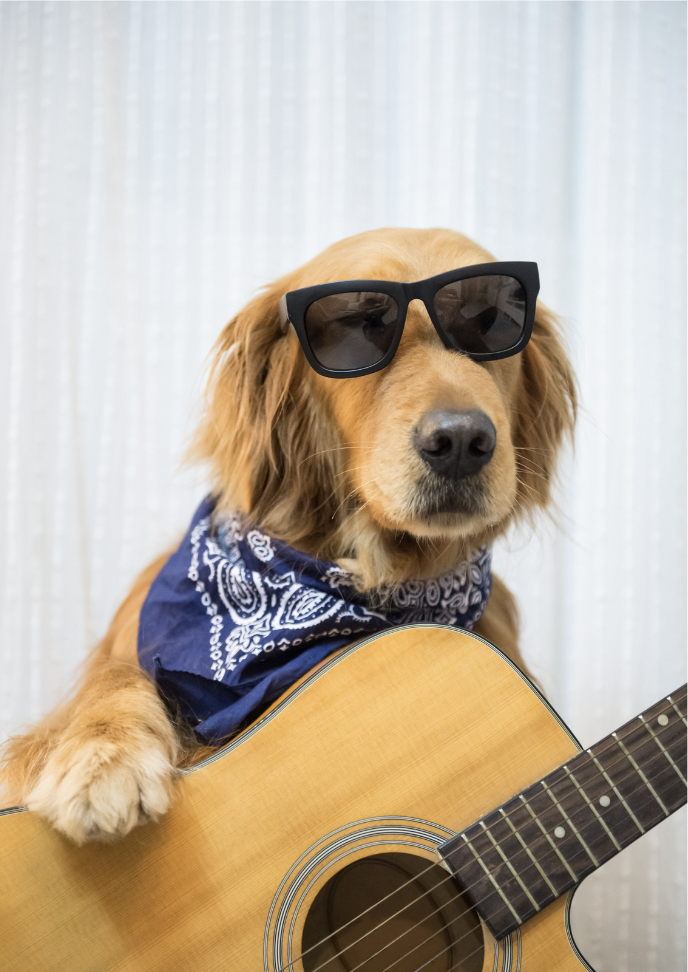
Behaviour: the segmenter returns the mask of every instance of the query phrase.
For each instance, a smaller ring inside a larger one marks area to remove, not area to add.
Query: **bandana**
[[[315,559],[259,531],[237,514],[228,518],[214,517],[215,500],[208,498],[198,508],[183,542],[155,578],[141,610],[138,635],[139,663],[155,680],[164,700],[206,743],[219,744],[262,711],[322,659],[360,637],[401,625],[430,622],[471,629],[484,612],[491,586],[490,549],[485,547],[444,577],[425,581],[408,581],[383,597],[380,591],[357,592],[349,575],[335,564]]]

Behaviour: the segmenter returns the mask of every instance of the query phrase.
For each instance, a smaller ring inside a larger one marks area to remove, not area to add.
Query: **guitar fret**
[[[664,746],[650,724],[642,715],[639,717],[643,722],[647,730],[650,734],[656,744],[659,748],[682,782],[686,784],[686,779],[675,762],[670,754]]]
[[[504,832],[508,827],[518,833],[520,848],[524,843],[530,852],[526,855],[519,849],[519,872],[523,878],[527,878],[529,889],[539,903],[543,904],[552,900],[551,893],[558,897],[570,884],[570,877],[555,850],[543,834],[540,826],[530,811],[518,797],[501,807],[507,819],[492,821],[492,815],[487,816],[492,832],[497,834],[499,826]],[[534,870],[533,861],[538,865]]]
[[[668,695],[667,699],[671,704],[673,708],[679,716],[685,725],[688,725],[686,718],[672,698]]]
[[[611,857],[627,844],[640,836],[640,831],[622,801],[618,799],[608,781],[600,771],[590,754],[584,752],[567,764],[567,768],[575,777],[576,782],[590,802],[589,804],[581,796],[581,803],[587,807],[587,818],[591,825],[585,827],[585,837],[601,863]],[[633,772],[629,764],[628,771]]]
[[[563,876],[567,883],[571,874],[579,881],[597,867],[601,859],[612,855],[615,850],[586,803],[582,800],[561,768],[541,782],[523,793],[530,807],[535,813],[541,826],[540,840],[546,839],[559,859],[564,858],[566,862],[566,872]],[[551,791],[551,795],[547,792],[546,787]]]
[[[563,768],[576,787],[578,792],[580,793],[603,828],[611,840],[617,851],[620,851],[622,848],[607,825],[607,824],[597,810],[585,791],[580,785],[566,764]]]
[[[550,889],[555,899],[559,895],[547,875],[533,854],[528,846],[524,841],[520,832],[515,828],[510,815],[505,813],[504,809],[500,807],[499,811],[528,856],[544,881]]]
[[[581,776],[581,780],[576,780],[579,786],[571,779],[566,766],[561,767],[546,778],[545,783],[569,819],[574,838],[569,845],[559,840],[557,845],[567,854],[579,880],[618,852],[607,828],[603,826],[599,815],[594,812],[592,802],[609,788],[588,756],[584,754],[570,764]],[[620,812],[626,819],[626,813],[615,799],[612,811],[615,821]],[[581,793],[584,788],[584,781],[591,791],[590,795]],[[633,832],[638,831],[629,819]]]
[[[544,898],[538,887],[526,887],[521,872],[524,868],[523,850],[500,816],[492,813],[465,832],[465,836],[471,841],[472,848],[495,878],[514,911],[518,914],[521,923],[534,914],[545,904],[553,900],[549,890],[545,889]]]
[[[622,795],[603,768],[596,757],[593,754],[591,750],[587,750],[600,772],[604,777],[620,801],[639,830],[641,834],[646,832],[639,822],[631,809]]]
[[[661,799],[632,755],[628,750],[621,739],[619,739],[616,733],[612,733],[613,737],[642,780],[646,787],[652,795],[666,816],[668,817],[669,813]]]
[[[684,785],[647,731],[646,723],[636,718],[607,739],[613,748],[598,744],[594,750],[644,829],[649,829],[679,806],[686,796]],[[670,709],[671,721],[660,729],[665,745],[679,767],[685,760],[685,728]],[[654,706],[654,716],[665,715],[665,705]],[[653,717],[652,708],[645,716]],[[651,789],[646,785],[651,779]]]
[[[577,883],[578,878],[571,868],[566,860],[543,826],[541,822],[524,796],[520,794],[519,798],[531,815],[547,840],[575,882]]]
[[[526,816],[526,825],[533,833],[524,832],[521,821],[513,819],[513,811],[506,807],[492,813],[449,842],[440,853],[452,873],[456,874],[476,907],[488,905],[483,917],[493,933],[507,934],[506,929],[513,931],[560,895],[565,887],[571,887],[570,879],[559,889],[552,883],[530,849],[541,833],[518,801],[517,812]]]
[[[552,792],[544,780],[540,783],[564,819],[571,828],[573,832],[578,839],[594,865],[596,869],[600,865],[592,852],[576,827]]]
[[[465,843],[471,851],[477,863],[483,870],[485,874],[494,887],[505,904],[516,920],[518,924],[521,924],[521,919],[497,882],[489,868],[485,864],[480,854],[478,854],[473,845],[468,839],[466,835],[462,834],[463,839]]]
[[[520,886],[530,901],[535,910],[539,911],[540,907],[531,894],[526,886],[523,882],[507,857],[499,843],[495,840],[490,830],[482,820],[480,824],[509,869]]]

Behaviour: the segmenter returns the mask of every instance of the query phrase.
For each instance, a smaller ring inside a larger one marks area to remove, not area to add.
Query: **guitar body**
[[[498,946],[476,918],[464,915],[458,887],[436,862],[435,847],[577,753],[577,742],[521,673],[498,651],[475,635],[437,626],[413,626],[378,635],[342,651],[292,689],[246,732],[180,780],[176,803],[161,823],[140,827],[120,843],[73,846],[35,815],[24,810],[0,816],[0,934],[3,972],[191,972],[273,972],[281,967],[299,972],[349,972],[397,935],[408,934],[362,971],[431,972],[575,972],[588,967],[575,951],[566,926],[569,896],[559,899]],[[386,915],[383,904],[349,925],[355,915],[403,885]],[[372,927],[385,921],[384,927],[356,943]],[[418,898],[400,918],[393,913]]]

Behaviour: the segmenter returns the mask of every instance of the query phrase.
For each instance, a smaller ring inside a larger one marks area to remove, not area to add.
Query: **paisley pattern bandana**
[[[139,664],[153,677],[168,705],[205,741],[217,745],[256,716],[328,654],[366,635],[405,624],[431,622],[471,629],[484,611],[491,588],[490,549],[484,548],[442,578],[425,581],[408,581],[382,599],[379,592],[358,593],[349,575],[335,564],[318,560],[266,535],[238,516],[223,519],[214,516],[215,501],[209,497],[200,505],[181,544],[156,577],[141,610],[138,635]]]

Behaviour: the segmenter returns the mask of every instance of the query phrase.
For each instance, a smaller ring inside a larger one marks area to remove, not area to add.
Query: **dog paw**
[[[177,774],[161,741],[154,737],[132,748],[122,741],[117,742],[97,737],[77,744],[61,744],[51,754],[36,784],[25,801],[27,808],[45,817],[60,831],[78,844],[93,840],[110,840],[126,835],[136,826],[156,819],[169,808],[172,781]]]

